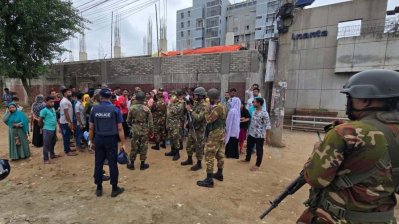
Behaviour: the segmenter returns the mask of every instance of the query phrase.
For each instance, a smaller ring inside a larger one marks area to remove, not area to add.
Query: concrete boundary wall
[[[62,85],[68,86],[71,85],[83,90],[86,86],[95,87],[100,84],[106,84],[112,88],[117,86],[131,90],[137,86],[141,87],[144,91],[149,91],[154,88],[163,87],[168,90],[199,85],[203,86],[207,89],[212,87],[220,89],[222,94],[230,88],[236,88],[238,91],[238,96],[244,99],[245,95],[245,89],[254,83],[258,83],[262,86],[263,75],[259,65],[261,58],[256,51],[237,51],[236,52],[198,55],[193,55],[155,58],[149,57],[134,57],[109,60],[101,60],[55,64],[49,73],[32,82],[32,93],[25,94],[22,86],[19,80],[5,79],[3,83],[13,91],[17,92],[21,99],[27,101],[29,96],[31,100],[38,92],[46,94],[52,89],[57,89]]]

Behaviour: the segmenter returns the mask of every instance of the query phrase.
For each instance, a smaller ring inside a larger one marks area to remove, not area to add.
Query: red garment
[[[114,105],[120,109],[121,111],[121,106],[119,101],[118,100],[114,100],[116,101],[113,101],[113,105]]]
[[[119,103],[119,107],[123,115],[124,114],[128,114],[127,100],[126,99],[124,96],[119,96],[117,102]]]

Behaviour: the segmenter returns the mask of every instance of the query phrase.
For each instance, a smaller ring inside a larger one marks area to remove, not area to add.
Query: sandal
[[[254,167],[251,167],[250,171],[258,171],[259,169],[260,168],[256,166],[252,166]]]

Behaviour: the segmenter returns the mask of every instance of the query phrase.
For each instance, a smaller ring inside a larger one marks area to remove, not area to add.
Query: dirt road
[[[135,223],[140,224],[171,223],[194,224],[294,223],[296,219],[304,209],[302,202],[307,198],[308,186],[304,187],[293,196],[288,198],[263,221],[258,220],[259,215],[268,207],[268,201],[272,199],[297,176],[308,156],[317,137],[314,133],[295,132],[285,131],[284,140],[287,146],[282,149],[266,147],[266,152],[261,169],[257,172],[249,172],[250,167],[254,162],[254,157],[250,164],[243,164],[235,160],[225,160],[225,180],[221,182],[216,181],[213,189],[200,188],[196,186],[196,181],[205,178],[205,170],[194,172],[190,171],[188,167],[181,167],[180,162],[174,162],[163,155],[166,150],[156,151],[149,149],[148,161],[151,166],[147,171],[129,171],[124,166],[120,166],[120,185],[125,188],[125,193],[115,199],[110,197],[111,188],[108,184],[104,184],[104,197],[98,198],[94,195],[93,172],[94,157],[88,153],[81,153],[76,157],[63,157],[56,160],[54,165],[43,165],[42,158],[42,149],[31,147],[32,157],[26,161],[12,162],[12,173],[7,180],[0,182],[0,224],[7,223],[114,223]],[[0,128],[0,157],[8,158],[7,128],[1,121]],[[62,152],[62,142],[58,140],[56,150],[57,154]],[[186,154],[183,150],[182,159],[186,159]]]

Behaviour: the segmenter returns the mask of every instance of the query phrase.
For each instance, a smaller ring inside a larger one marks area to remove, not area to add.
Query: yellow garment
[[[82,103],[83,105],[84,108],[86,104],[86,103],[90,101],[90,96],[88,94],[84,94]]]

